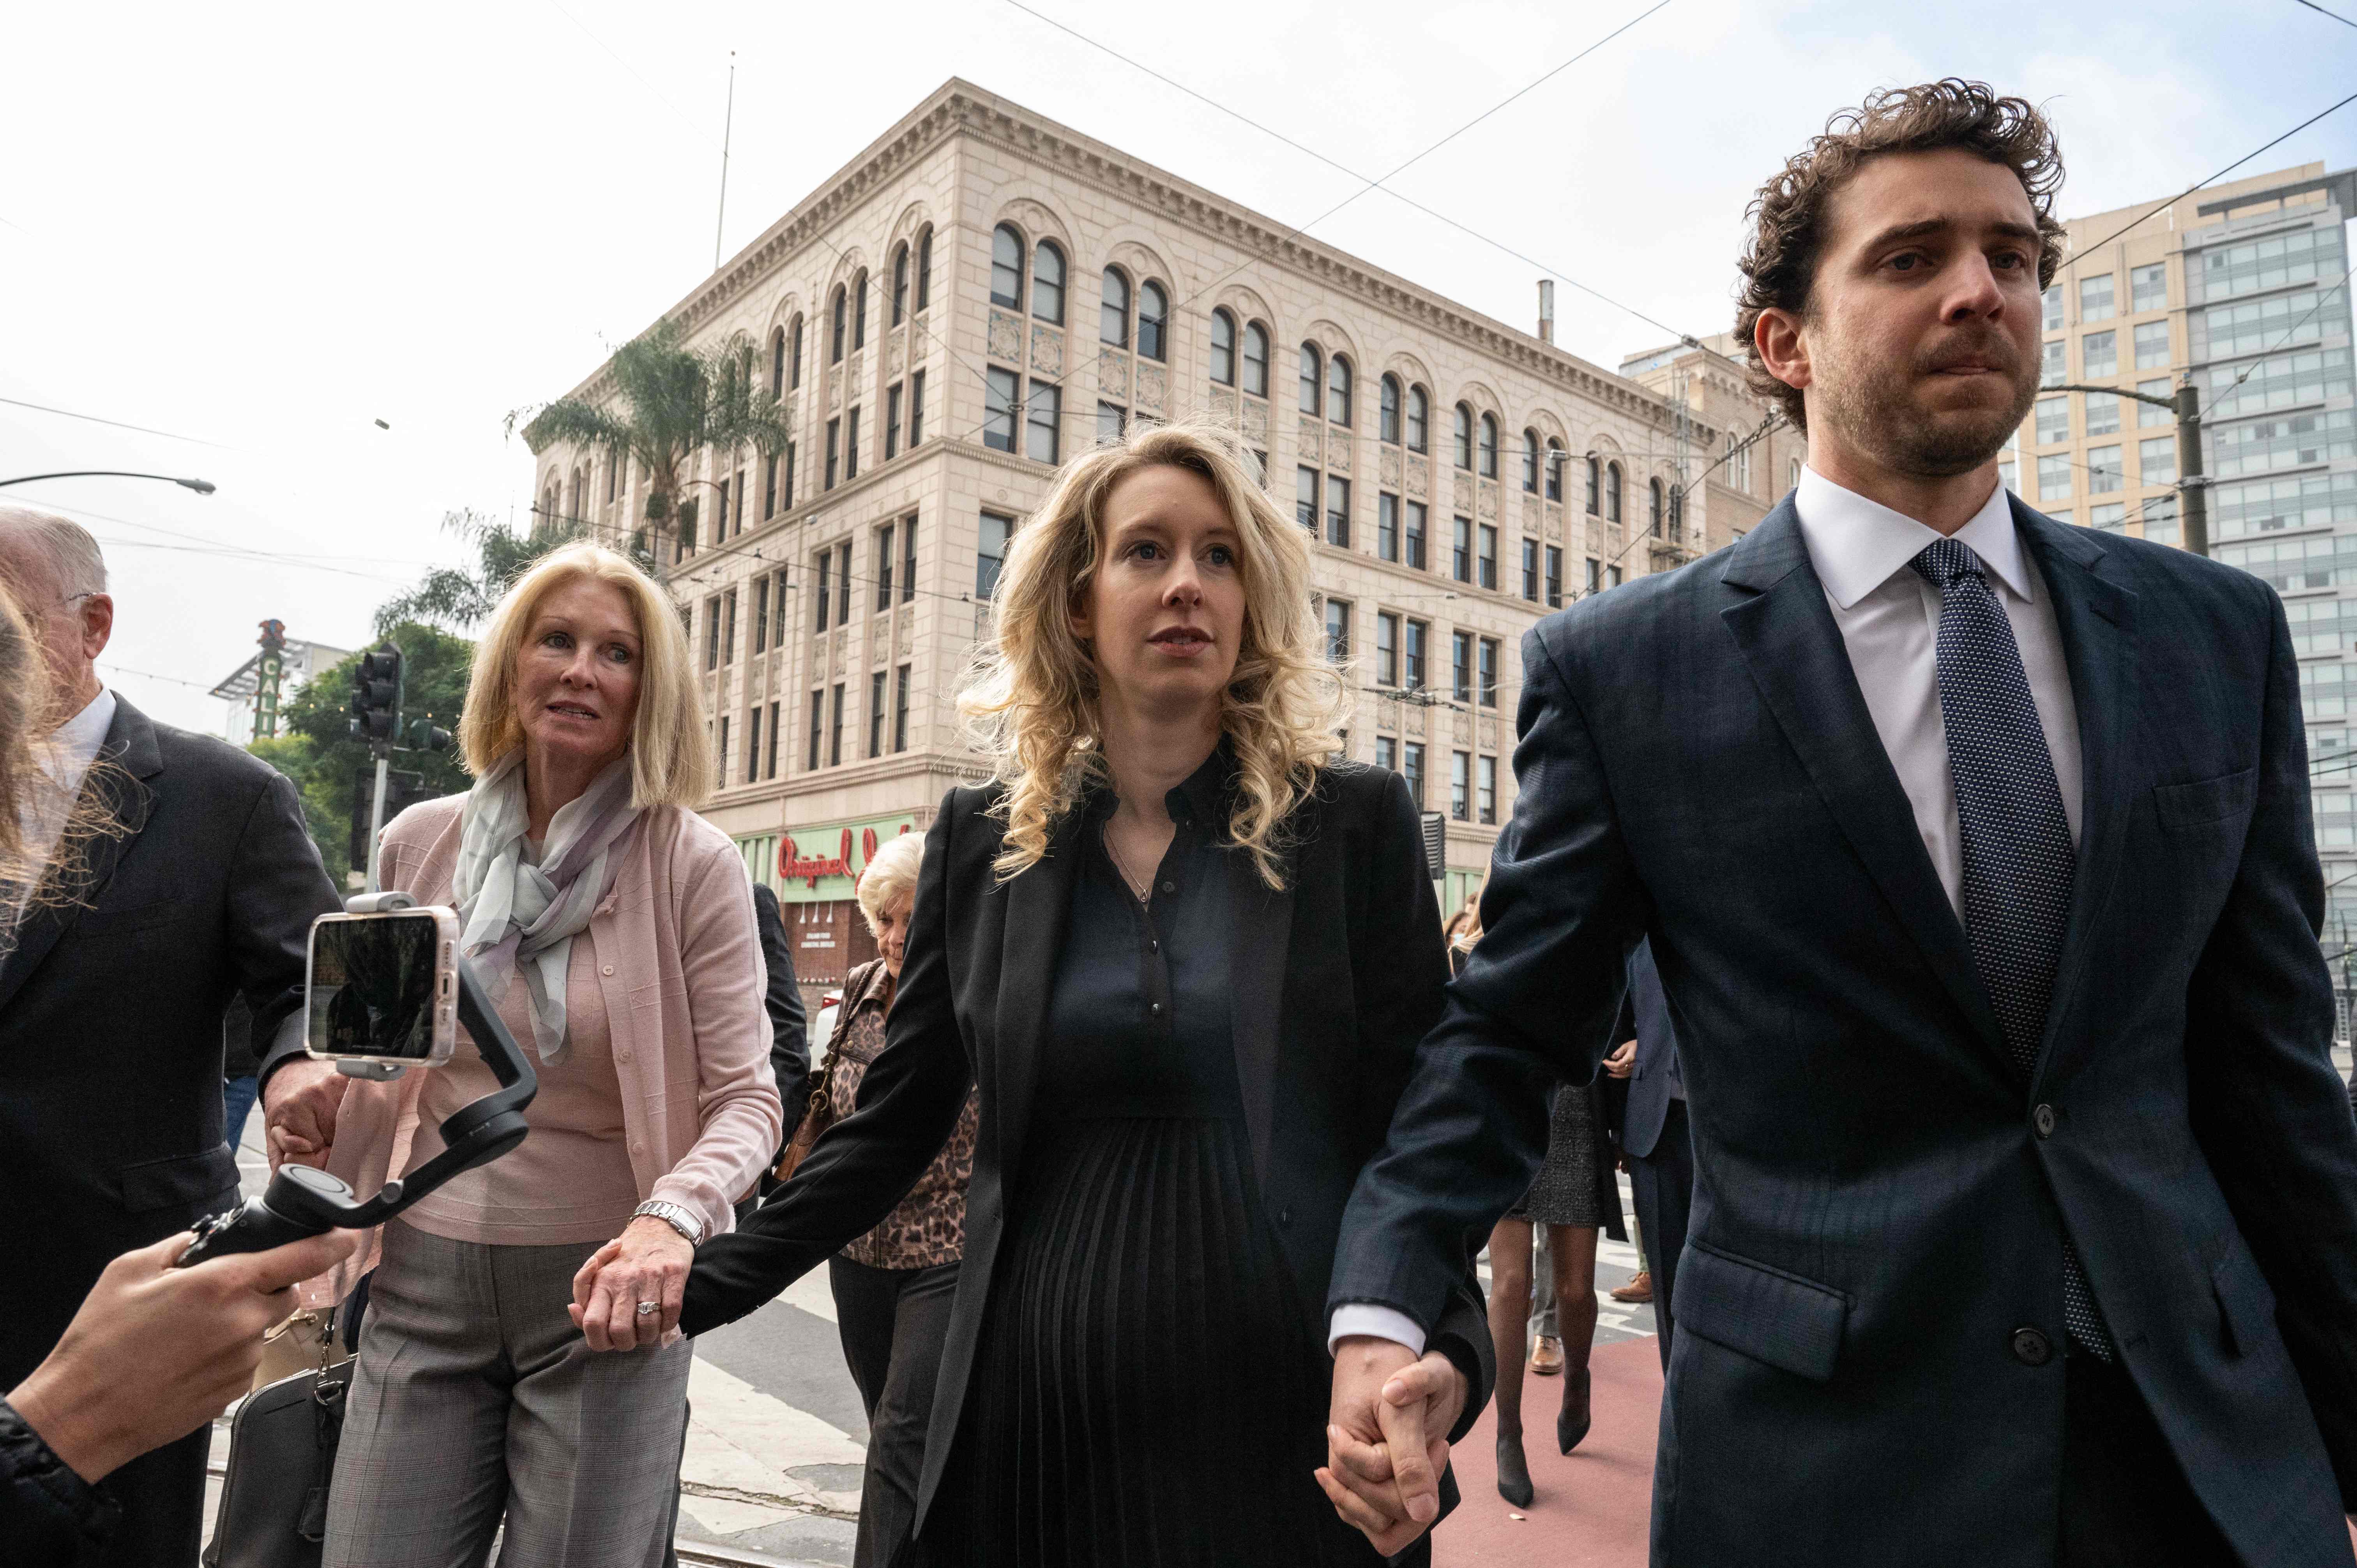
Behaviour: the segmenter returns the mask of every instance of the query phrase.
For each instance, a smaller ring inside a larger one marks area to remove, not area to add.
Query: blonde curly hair
[[[1072,629],[1071,612],[1084,603],[1103,555],[1105,500],[1123,479],[1146,467],[1169,465],[1209,480],[1234,523],[1245,605],[1241,648],[1222,703],[1222,729],[1232,744],[1240,774],[1230,833],[1270,887],[1284,887],[1286,822],[1340,744],[1335,732],[1344,703],[1342,679],[1328,659],[1310,596],[1310,539],[1273,500],[1257,473],[1258,462],[1233,430],[1207,421],[1138,425],[1122,440],[1099,446],[1063,466],[1046,501],[1011,540],[992,604],[993,641],[982,647],[957,702],[974,746],[992,759],[1005,792],[995,811],[1007,825],[995,870],[1003,883],[1043,859],[1055,824],[1091,785],[1113,783],[1101,746],[1097,674],[1092,650]]]

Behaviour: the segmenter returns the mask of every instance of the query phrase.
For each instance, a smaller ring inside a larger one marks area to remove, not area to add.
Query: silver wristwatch
[[[640,1204],[633,1212],[633,1218],[644,1216],[661,1219],[673,1229],[693,1246],[700,1246],[705,1238],[705,1228],[693,1212],[681,1204],[665,1200],[651,1199]]]

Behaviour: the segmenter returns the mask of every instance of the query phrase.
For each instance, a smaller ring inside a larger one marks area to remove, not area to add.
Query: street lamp
[[[122,471],[67,471],[0,479],[0,488],[45,480],[83,477],[121,477],[163,480],[188,489],[201,495],[210,495],[216,491],[213,482],[199,478],[180,478],[164,475]]]

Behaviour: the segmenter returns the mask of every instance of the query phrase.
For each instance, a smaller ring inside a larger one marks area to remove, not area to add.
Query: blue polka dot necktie
[[[1971,548],[1951,538],[1926,546],[1910,564],[1942,595],[1936,653],[1938,688],[1959,819],[1965,927],[1975,970],[1990,997],[2008,1052],[2027,1080],[2041,1041],[2075,879],[2075,854],[2050,755],[2008,617]],[[2103,1360],[2112,1360],[2113,1346],[2075,1250],[2065,1235],[2063,1262],[2064,1312],[2072,1339]]]

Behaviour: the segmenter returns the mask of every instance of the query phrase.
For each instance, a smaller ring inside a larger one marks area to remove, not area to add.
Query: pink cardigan
[[[733,1201],[748,1193],[779,1145],[783,1117],[770,1063],[771,1031],[765,1006],[766,969],[759,948],[749,880],[736,844],[705,819],[681,807],[657,807],[626,837],[614,886],[577,940],[592,942],[610,1029],[631,1165],[641,1197],[678,1201],[703,1219],[708,1238],[734,1229]],[[352,1080],[343,1100],[328,1167],[362,1195],[372,1193],[407,1163],[422,1075],[413,1072],[389,1084]],[[422,803],[403,812],[383,832],[380,875],[384,887],[411,892],[423,903],[448,903],[465,795]],[[303,1292],[307,1305],[339,1299],[378,1256],[374,1234],[359,1255]]]

